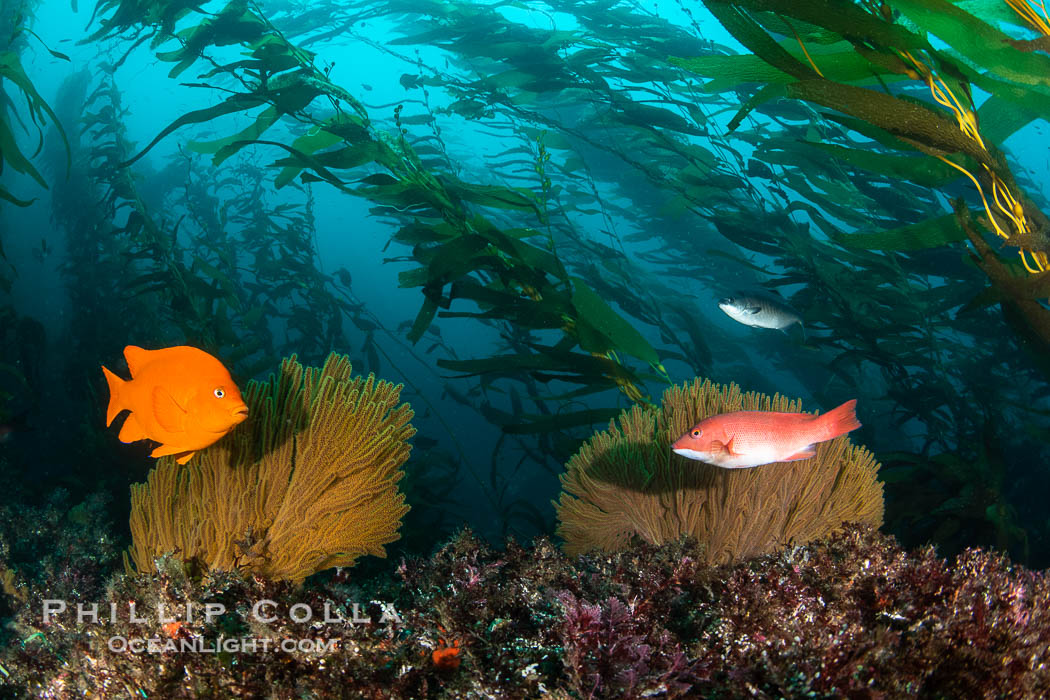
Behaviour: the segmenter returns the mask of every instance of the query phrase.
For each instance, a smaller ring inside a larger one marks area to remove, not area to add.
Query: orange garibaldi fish
[[[684,457],[726,468],[748,468],[772,463],[802,460],[814,456],[816,444],[834,439],[862,426],[855,414],[856,400],[851,400],[823,415],[761,411],[739,411],[715,415],[698,423],[671,446],[672,451]]]
[[[238,388],[224,365],[212,355],[191,346],[179,346],[150,351],[130,344],[123,350],[132,378],[125,381],[103,366],[110,393],[106,422],[110,426],[119,413],[126,409],[131,410],[118,436],[121,441],[127,443],[147,439],[160,443],[150,456],[176,455],[177,463],[185,464],[196,452],[216,442],[248,417],[248,409]]]

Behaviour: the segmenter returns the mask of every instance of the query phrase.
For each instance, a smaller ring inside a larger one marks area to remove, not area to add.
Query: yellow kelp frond
[[[978,189],[992,229],[1011,246],[1017,247],[1025,268],[1036,273],[1049,268],[1050,222],[1024,195],[1001,152],[981,129],[969,81],[994,94],[995,85],[1004,88],[1003,100],[1025,103],[1024,90],[1031,90],[1033,109],[1045,109],[1050,61],[1045,54],[1050,19],[1043,0],[1008,0],[1009,5],[1044,36],[1035,41],[1017,40],[994,25],[947,0],[863,0],[859,3],[842,0],[795,2],[791,0],[705,0],[705,5],[734,37],[763,61],[783,74],[766,73],[759,79],[767,85],[744,104],[728,126],[734,130],[758,104],[785,95],[828,107],[888,132],[907,145],[939,159],[967,175]],[[806,36],[830,43],[836,36],[853,45],[854,53],[820,58],[820,71],[830,79],[816,79],[817,63],[792,23],[796,20],[809,24]],[[892,91],[889,83],[881,75],[886,72],[923,82],[936,105],[926,106],[905,91]],[[792,35],[810,64],[788,55],[772,34]],[[946,159],[960,153],[980,164],[976,169]],[[879,80],[881,90],[861,84],[873,76]],[[861,60],[869,70],[855,73],[852,61]],[[703,67],[703,61],[679,63],[693,71],[690,65]],[[936,49],[934,39],[948,46]],[[966,63],[954,65],[956,57]]]
[[[349,359],[332,353],[322,368],[303,369],[294,356],[283,361],[280,376],[261,383],[251,381],[243,395],[251,413],[247,423],[182,467],[169,458],[161,459],[144,484],[132,486],[131,526],[134,541],[129,556],[138,572],[154,570],[156,558],[166,552],[213,570],[245,569],[267,578],[300,581],[311,574],[334,566],[351,566],[360,555],[385,556],[384,545],[397,540],[401,518],[409,510],[397,485],[404,473],[399,468],[409,458],[412,410],[399,400],[401,386],[378,380],[373,376],[352,378]]]
[[[788,20],[784,18],[781,18],[789,28],[804,54],[811,67],[820,78],[825,78],[825,76],[813,60],[804,42],[797,32]]]
[[[593,549],[616,551],[628,548],[634,538],[658,544],[675,541],[684,536],[695,537],[704,547],[704,556],[711,563],[759,555],[785,544],[807,542],[828,535],[847,521],[881,526],[883,515],[882,484],[875,479],[879,466],[869,451],[851,444],[845,436],[819,445],[813,459],[732,471],[683,458],[669,451],[671,443],[699,421],[712,415],[736,410],[799,411],[801,402],[751,392],[743,395],[737,385],[722,386],[698,379],[691,384],[666,390],[660,407],[633,406],[606,430],[595,434],[570,460],[561,479],[563,491],[556,505],[559,521],[558,534],[565,539],[565,550],[575,555]]]
[[[901,52],[901,57],[907,61],[928,86],[935,101],[953,113],[960,132],[973,142],[974,146],[988,154],[988,160],[982,159],[981,165],[986,181],[991,183],[994,204],[999,214],[1009,220],[1017,237],[1021,238],[1030,236],[1032,229],[1026,217],[1024,209],[1014,196],[995,168],[989,166],[994,159],[980,134],[977,116],[972,104],[966,104],[957,98],[949,86],[924,63],[910,52]],[[965,174],[975,184],[992,227],[1001,238],[1012,239],[1012,235],[1001,227],[980,183],[974,175],[961,166],[948,160],[945,156],[934,152],[935,157]],[[1019,254],[1026,269],[1033,274],[1047,270],[1047,256],[1043,252],[1030,250],[1020,246]],[[1035,265],[1029,265],[1026,253],[1030,253]]]
[[[1050,36],[1050,18],[1047,14],[1046,8],[1043,0],[1035,0],[1041,12],[1037,13],[1030,3],[1026,0],[1005,0],[1006,4],[1010,6],[1018,15],[1026,21],[1034,28],[1045,36]]]

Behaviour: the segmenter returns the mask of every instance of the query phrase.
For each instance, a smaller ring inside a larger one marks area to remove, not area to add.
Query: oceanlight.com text
[[[195,639],[162,639],[158,637],[125,637],[117,634],[108,640],[109,649],[116,653],[150,654],[171,653],[265,653],[270,651],[295,652],[314,654],[324,654],[337,650],[340,639],[284,639],[278,640],[266,638],[228,638],[215,640]]]

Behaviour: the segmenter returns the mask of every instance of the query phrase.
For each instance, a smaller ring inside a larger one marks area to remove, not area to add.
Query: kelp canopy
[[[71,140],[67,150],[57,130],[44,138],[52,211],[69,256],[94,262],[62,269],[72,306],[70,377],[86,377],[92,363],[134,333],[185,339],[218,352],[251,377],[292,351],[317,364],[330,350],[351,353],[356,365],[405,382],[431,467],[408,480],[411,517],[461,519],[452,497],[486,504],[476,520],[526,532],[551,529],[554,476],[584,438],[630,403],[648,404],[669,384],[702,374],[759,391],[808,394],[807,405],[828,407],[855,395],[866,408],[864,441],[884,464],[889,528],[950,544],[993,542],[1021,556],[1050,556],[1044,516],[1025,496],[1046,482],[1020,454],[1039,454],[1048,421],[1046,352],[1050,346],[1045,195],[1008,148],[1050,113],[1045,26],[1037,8],[929,0],[866,4],[844,0],[638,3],[552,0],[521,5],[429,0],[280,2],[99,1],[83,43],[110,47],[100,70],[78,75],[52,103]],[[319,209],[363,206],[381,229],[398,286],[415,292],[413,314],[395,319],[376,316],[352,282],[380,260],[333,271],[321,264]],[[758,286],[784,294],[811,329],[806,344],[731,330],[712,303],[726,291]],[[127,66],[138,61],[162,61],[169,81],[150,88],[193,95],[193,105],[150,110],[135,100]],[[2,127],[48,111],[16,70],[0,75],[6,100]],[[493,454],[480,456],[446,414],[449,398],[492,427]],[[2,149],[10,167],[27,173],[33,151],[19,136],[18,150]],[[154,120],[143,143],[131,143],[126,123],[146,110]],[[22,183],[6,214],[33,196]],[[538,498],[526,491],[534,483],[550,484]],[[28,31],[32,14],[10,19]],[[451,329],[481,339],[458,343]]]

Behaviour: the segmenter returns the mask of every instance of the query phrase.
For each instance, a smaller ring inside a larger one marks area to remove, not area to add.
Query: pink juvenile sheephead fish
[[[761,411],[739,411],[715,415],[698,423],[670,447],[674,452],[684,457],[726,468],[748,468],[772,463],[802,460],[814,456],[816,444],[834,439],[862,426],[855,414],[856,400],[851,400],[823,415]]]

